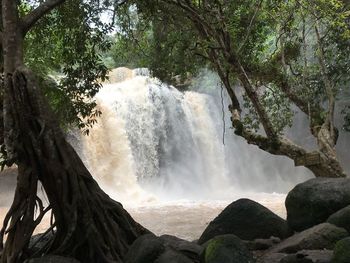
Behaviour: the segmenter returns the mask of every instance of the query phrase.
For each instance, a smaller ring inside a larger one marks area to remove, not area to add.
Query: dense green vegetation
[[[25,62],[39,77],[41,85],[62,125],[65,126],[73,124],[86,131],[94,123],[95,119],[100,113],[95,108],[93,97],[101,86],[99,80],[105,80],[108,69],[103,62],[101,54],[108,51],[112,44],[106,36],[112,30],[114,26],[101,20],[101,14],[112,4],[107,1],[100,5],[93,1],[84,2],[73,0],[44,16],[26,36],[25,43]],[[21,1],[20,12],[23,16],[32,11],[37,5],[36,1]]]
[[[114,27],[112,22],[108,23],[101,22],[101,14],[112,4],[107,1],[100,6],[93,1],[82,3],[78,0],[66,2],[68,3],[44,16],[26,36],[24,46],[25,57],[24,55],[25,64],[33,70],[39,80],[40,85],[59,121],[63,129],[72,126],[80,128],[84,133],[88,133],[91,126],[95,123],[96,119],[101,113],[95,109],[96,105],[93,98],[101,86],[100,80],[105,80],[108,70],[102,59],[102,54],[107,52],[111,46],[111,42],[106,36]],[[21,16],[25,16],[38,6],[38,1],[20,1],[18,6]],[[0,129],[1,153],[1,166],[7,165],[6,152],[3,143],[3,129]],[[1,62],[3,60],[1,51]]]

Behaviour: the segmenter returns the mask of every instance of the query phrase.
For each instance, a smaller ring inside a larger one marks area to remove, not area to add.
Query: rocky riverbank
[[[140,237],[132,245],[124,258],[124,263],[350,263],[350,179],[315,178],[296,186],[288,195],[286,199],[287,220],[281,218],[265,207],[254,201],[247,199],[240,199],[227,206],[207,227],[197,241],[189,241],[168,235],[157,236],[151,233]],[[56,256],[30,260],[31,263],[50,262],[65,263],[77,261]]]

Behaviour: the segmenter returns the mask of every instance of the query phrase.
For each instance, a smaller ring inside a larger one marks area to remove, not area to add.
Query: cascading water
[[[296,170],[287,160],[275,159],[254,147],[249,147],[246,143],[234,136],[230,130],[226,132],[224,145],[222,139],[222,110],[215,96],[193,91],[181,92],[173,87],[165,85],[155,78],[150,77],[147,69],[132,70],[124,68],[112,70],[110,83],[106,83],[96,96],[97,104],[102,113],[97,123],[90,131],[90,136],[82,136],[82,155],[88,167],[104,189],[115,198],[129,204],[148,203],[173,200],[232,200],[247,193],[247,184],[248,190],[263,191],[267,189],[277,192],[292,187],[295,182],[305,179],[305,170]],[[285,173],[289,181],[284,179],[278,173]],[[227,114],[225,122],[230,123]]]
[[[118,83],[105,84],[96,96],[98,106],[102,113],[101,117],[91,131],[89,136],[83,136],[83,157],[88,167],[104,189],[110,194],[119,200],[130,202],[161,200],[172,200],[182,198],[193,199],[206,197],[212,199],[222,197],[222,188],[231,185],[225,167],[225,151],[215,124],[211,115],[211,111],[215,111],[215,106],[210,96],[194,92],[188,92],[182,93],[174,88],[166,86],[154,78],[150,78],[145,70],[136,70],[131,73],[124,69],[117,75]]]

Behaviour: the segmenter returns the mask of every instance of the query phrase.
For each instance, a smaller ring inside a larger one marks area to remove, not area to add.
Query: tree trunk
[[[40,90],[32,73],[23,66],[23,45],[24,33],[18,18],[16,1],[10,0],[2,0],[3,26],[3,37],[2,46],[4,53],[4,137],[8,156],[18,164],[17,186],[13,203],[5,218],[3,227],[0,233],[1,247],[6,234],[7,236],[5,246],[1,252],[1,263],[19,263],[32,256],[28,248],[29,242],[35,228],[40,222],[45,213],[52,209],[53,220],[51,227],[54,231],[54,237],[38,254],[50,253],[71,256],[83,262],[100,262],[104,263],[121,262],[128,248],[136,238],[148,231],[132,219],[130,215],[124,210],[121,204],[113,200],[101,190],[90,174],[73,148],[66,142],[65,137]],[[49,201],[49,207],[45,208],[37,195],[37,189],[39,180],[43,186]]]

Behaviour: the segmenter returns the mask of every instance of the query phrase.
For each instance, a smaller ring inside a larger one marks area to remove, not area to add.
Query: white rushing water
[[[132,70],[123,68],[114,70],[111,74],[110,83],[106,83],[96,96],[97,104],[102,114],[97,123],[90,131],[90,136],[79,136],[79,143],[75,145],[88,168],[104,190],[112,197],[122,202],[136,219],[157,234],[171,233],[189,239],[197,238],[208,222],[213,218],[229,203],[239,198],[246,197],[256,200],[269,207],[280,215],[284,216],[284,193],[298,182],[306,179],[308,175],[303,169],[296,169],[287,158],[274,158],[239,139],[226,127],[225,146],[222,137],[222,107],[215,96],[193,91],[182,92],[151,77],[146,69]],[[226,115],[226,126],[230,126]]]
[[[83,158],[92,173],[104,189],[115,198],[128,203],[148,202],[164,200],[209,198],[214,199],[223,197],[223,189],[229,190],[231,183],[227,175],[225,167],[225,152],[211,114],[215,107],[211,99],[208,95],[192,92],[182,93],[174,88],[164,85],[156,79],[133,72],[133,75],[125,69],[125,81],[121,76],[117,77],[118,82],[110,84],[105,84],[96,96],[98,107],[102,114],[97,123],[90,132],[90,136],[84,136],[82,143]]]

